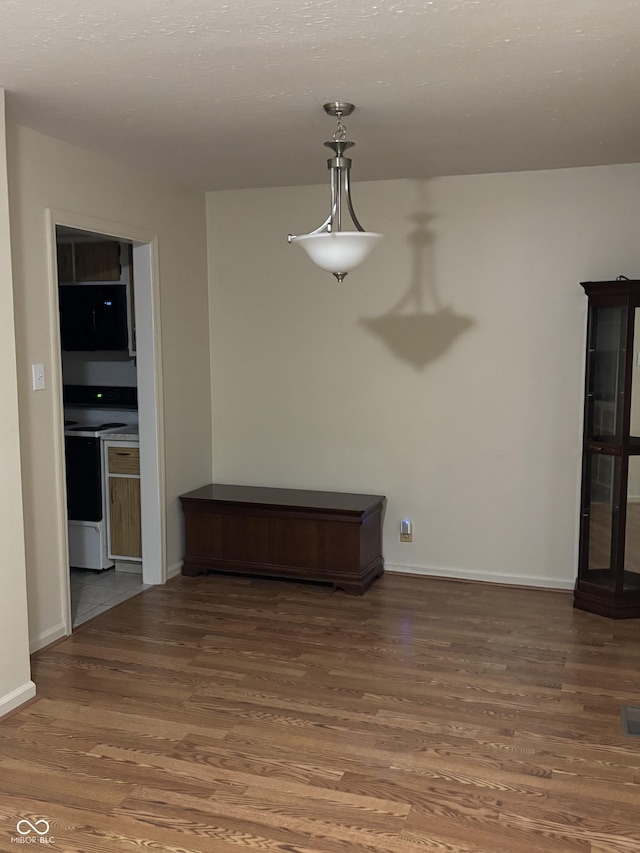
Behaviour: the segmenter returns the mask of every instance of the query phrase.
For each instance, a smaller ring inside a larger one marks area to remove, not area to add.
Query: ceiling
[[[1,0],[0,85],[6,88],[9,118],[34,129],[202,189],[298,185],[325,182],[327,150],[321,145],[333,133],[334,121],[323,113],[322,103],[334,100],[353,101],[358,109],[345,123],[355,143],[353,180],[424,177],[515,170],[529,170],[640,161],[640,2],[633,0],[318,0]]]

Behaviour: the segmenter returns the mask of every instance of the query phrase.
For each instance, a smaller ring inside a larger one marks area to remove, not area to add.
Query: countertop
[[[126,426],[119,428],[115,428],[100,436],[102,441],[139,441],[139,432],[132,432],[132,426]]]

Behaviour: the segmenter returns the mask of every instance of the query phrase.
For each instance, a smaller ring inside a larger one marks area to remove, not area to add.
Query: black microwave
[[[59,298],[61,341],[62,351],[128,350],[127,300],[126,284],[66,284],[59,287]]]

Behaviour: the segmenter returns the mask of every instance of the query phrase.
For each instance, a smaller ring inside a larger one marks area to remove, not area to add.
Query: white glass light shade
[[[329,272],[346,274],[362,263],[379,240],[383,237],[381,233],[352,231],[334,232],[302,235],[292,238],[292,242],[298,243],[317,266]]]

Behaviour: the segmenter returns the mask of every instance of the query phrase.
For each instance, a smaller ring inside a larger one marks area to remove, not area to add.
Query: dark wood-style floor
[[[16,822],[22,818],[47,820],[55,840],[48,850],[117,853],[121,851],[336,853],[632,853],[640,851],[640,740],[622,737],[619,710],[622,703],[640,704],[640,620],[617,622],[573,610],[571,594],[386,575],[362,599],[313,585],[217,576],[184,578],[147,592],[80,628],[71,638],[34,658],[34,676],[41,699],[0,724],[0,849],[16,851]]]

